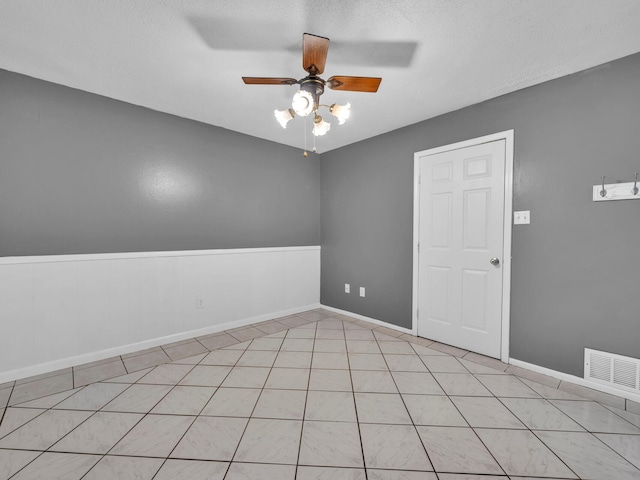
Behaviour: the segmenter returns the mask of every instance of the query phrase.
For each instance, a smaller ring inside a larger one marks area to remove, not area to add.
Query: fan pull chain
[[[303,152],[304,157],[306,157],[308,156],[307,147],[307,127],[306,122],[307,124],[306,117],[304,121],[305,122],[304,129],[303,127],[304,133],[304,154]]]

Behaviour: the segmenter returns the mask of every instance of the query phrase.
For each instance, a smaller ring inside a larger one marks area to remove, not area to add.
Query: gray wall
[[[583,348],[588,347],[640,358],[640,201],[592,203],[591,188],[604,174],[609,179],[629,181],[640,168],[640,53],[585,72],[548,82],[420,123],[322,155],[322,262],[321,303],[409,328],[411,324],[412,278],[413,152],[511,129],[515,130],[514,210],[531,210],[531,225],[513,226],[512,267],[511,357],[582,377]],[[366,286],[367,297],[359,298],[356,287]],[[352,294],[344,294],[344,283],[352,283]]]
[[[314,154],[306,158],[296,149],[12,73],[0,70],[0,256],[38,255],[310,245],[320,244],[320,221],[319,158]]]

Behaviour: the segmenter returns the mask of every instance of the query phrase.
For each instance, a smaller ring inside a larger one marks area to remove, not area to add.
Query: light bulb
[[[303,90],[299,90],[294,96],[292,102],[292,107],[296,114],[302,116],[308,116],[312,112],[314,107],[314,103],[313,96],[307,91]]]
[[[350,113],[350,107],[351,107],[350,103],[345,104],[347,105],[343,105],[335,104],[331,105],[329,109],[331,114],[338,118],[340,125],[344,124],[349,117]]]
[[[323,120],[321,116],[316,115],[314,119],[314,127],[312,133],[316,136],[322,136],[326,134],[330,129],[331,125],[327,122]]]
[[[274,115],[276,119],[280,124],[283,128],[286,128],[288,122],[295,117],[295,112],[291,109],[287,109],[285,110],[280,111],[278,110],[274,110]]]

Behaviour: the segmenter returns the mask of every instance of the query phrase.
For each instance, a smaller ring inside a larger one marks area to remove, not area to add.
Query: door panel
[[[419,157],[420,184],[419,197],[419,236],[420,240],[418,284],[418,335],[500,359],[501,340],[502,272],[501,265],[495,266],[489,263],[492,257],[501,259],[503,248],[505,173],[505,139]]]
[[[467,158],[464,161],[464,179],[467,180],[478,178],[487,177],[491,175],[492,156],[485,155],[484,156]]]
[[[462,308],[462,319],[461,323],[462,327],[475,330],[479,332],[487,332],[486,302],[488,281],[488,276],[486,271],[482,271],[465,269],[462,274],[462,299],[463,303]]]
[[[479,190],[472,190],[463,192],[463,250],[478,250],[487,251],[488,247],[488,228],[491,194],[491,189],[483,189]]]
[[[447,193],[445,194],[433,195],[431,205],[431,233],[432,231],[430,246],[433,248],[450,248],[451,228],[451,194]]]
[[[450,269],[441,267],[430,267],[429,276],[429,293],[428,300],[431,307],[429,310],[429,317],[430,321],[449,324],[449,307],[450,303],[449,296],[450,284],[449,279]]]

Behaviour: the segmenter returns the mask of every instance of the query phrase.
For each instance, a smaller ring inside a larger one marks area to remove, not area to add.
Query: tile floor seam
[[[592,433],[591,432],[591,430],[587,428],[577,419],[560,409],[558,405],[557,405],[551,401],[549,401],[550,404],[561,413],[572,419],[575,423],[579,425],[584,431]],[[570,401],[572,400],[568,400],[566,401]]]
[[[149,416],[151,411],[159,405],[170,393],[176,385],[175,385],[165,393],[146,413],[142,413],[141,417],[134,425],[129,428],[125,434],[120,437],[107,451],[104,456],[110,455],[114,448],[138,426],[142,422]],[[102,409],[105,407],[136,385],[156,385],[154,384],[139,384],[136,382],[129,385],[129,387],[124,390],[101,408],[99,411],[103,411]],[[149,372],[141,377],[138,381],[151,372],[157,367],[153,367]],[[130,412],[109,412],[112,413],[132,413]]]
[[[202,413],[206,408],[209,404],[215,395],[222,387],[222,385],[231,373],[234,367],[235,368],[242,357],[242,353],[232,366],[227,374],[224,379],[219,382],[220,384],[216,389],[216,390],[207,403],[205,404],[200,413],[196,418],[203,416]],[[249,423],[249,419],[247,419],[242,435],[241,435],[233,455],[232,455],[231,459],[227,462],[228,464],[224,474],[222,478],[224,479],[227,475],[231,467],[233,458],[235,455],[245,433]],[[203,362],[206,357],[207,359],[208,353],[198,364],[199,366]],[[215,351],[225,349],[222,347],[217,349],[209,351],[209,353]],[[170,458],[170,453],[166,458],[163,464],[167,462]],[[174,448],[174,451],[178,444],[181,442],[179,441]],[[185,436],[189,430],[188,428],[185,432]],[[254,410],[257,403],[257,399],[256,401],[256,405],[254,405]],[[158,472],[161,470],[159,468]],[[252,339],[250,343],[253,341]],[[233,418],[235,417],[230,417]],[[194,422],[195,424],[195,419]]]
[[[163,458],[165,458],[165,462],[163,462],[163,464],[169,459],[178,446],[182,441],[193,426],[200,416],[200,414],[199,414],[193,416],[193,419],[189,425],[185,430],[184,432],[177,441],[169,453]],[[206,407],[203,407],[200,412],[201,414],[202,410]],[[213,393],[212,396],[213,398]]]
[[[435,474],[438,475],[437,471],[422,437],[418,431],[418,426],[413,419],[407,406],[404,396],[400,392],[400,397],[412,423],[412,425],[421,444],[425,452]],[[430,375],[443,391],[443,395],[451,401],[450,397],[438,382],[430,368],[425,364],[423,359],[418,354],[418,357],[422,362]],[[458,411],[459,415],[466,421],[469,429],[471,427],[462,412]],[[399,392],[400,390],[395,377],[391,376]],[[383,356],[385,361],[389,367],[385,354]],[[454,406],[457,410],[457,405],[453,402],[451,402]],[[464,472],[451,472],[455,474],[461,473],[464,474]],[[457,358],[451,355],[449,355],[453,358]],[[459,428],[468,428],[460,426]],[[498,465],[500,464],[496,461]]]
[[[515,412],[511,411],[508,406],[501,401],[501,397],[496,397],[501,404],[502,404],[517,418],[521,421],[528,430],[532,434],[551,452],[553,453],[555,457],[571,471],[578,479],[581,478],[559,455],[536,434],[536,431],[549,431],[551,430],[535,429],[531,428],[521,420]],[[550,402],[549,403],[546,399],[542,399],[548,403],[554,408],[558,410],[559,413],[566,416],[574,421],[576,420],[560,410],[557,406]],[[555,431],[563,431],[561,430],[552,430]],[[581,424],[580,426],[584,428]]]
[[[634,467],[640,472],[640,467],[632,463],[609,445],[598,437],[598,436],[591,432],[587,432],[589,433],[596,439],[601,443],[614,454],[622,460],[627,463]],[[638,435],[628,434],[620,434],[623,435],[636,436]],[[569,432],[572,433],[576,433],[574,432]],[[581,433],[583,432],[578,432]]]
[[[9,409],[11,397],[12,397],[15,387],[15,382],[9,389],[11,390],[8,396],[7,395],[6,403],[7,404],[2,407],[3,409],[2,413],[0,416],[0,426],[1,426],[7,411]]]
[[[531,431],[534,436],[548,449],[578,478],[579,479],[583,478],[566,462],[543,440],[535,431]],[[584,432],[568,432],[571,433],[588,434],[595,439],[604,446],[609,449],[617,455],[624,461],[630,464],[630,463],[598,438],[588,430]]]
[[[260,393],[256,399],[255,403],[252,409],[247,418],[247,421],[236,445],[234,452],[229,461],[229,465],[225,474],[225,478],[227,476],[235,458],[239,450],[252,418],[263,392],[265,388],[266,383],[275,363],[275,359],[260,389]],[[249,345],[244,349],[245,353],[254,339],[249,340]],[[240,360],[244,354],[244,352],[238,359],[237,364]],[[283,345],[281,345],[278,354],[281,350]],[[228,373],[230,374],[233,369]],[[284,345],[284,339],[283,342]]]
[[[608,410],[619,418],[628,423],[635,426],[634,424],[627,419],[622,416],[617,412],[608,408],[606,404],[602,404],[599,402],[595,402],[597,403]],[[603,433],[608,433],[606,432],[600,432]],[[616,407],[611,407],[614,408]],[[628,410],[623,410],[626,411]]]
[[[50,445],[45,449],[44,448],[43,453],[53,453],[57,454],[62,453],[81,455],[95,455],[85,452],[69,452],[51,451],[51,448],[66,437],[95,415],[98,411],[94,412],[88,417],[83,421],[79,423],[79,424]],[[48,411],[53,410],[53,408],[46,410]],[[97,460],[99,461],[95,463],[97,463],[101,460]]]
[[[94,411],[95,412],[82,422],[48,447],[47,452],[49,452],[51,448],[61,441],[82,425],[88,421],[92,418],[97,414],[101,412],[101,410]],[[143,416],[129,429],[123,436],[122,434],[121,438],[105,453],[101,455],[106,456],[111,449],[134,428],[138,424],[143,420],[145,416]],[[67,452],[70,453],[79,453],[90,454],[92,453],[80,452]],[[48,410],[55,410],[53,406]],[[60,453],[56,451],[55,453]],[[97,463],[95,464],[99,463],[100,459]]]
[[[120,359],[123,364],[126,374],[127,374],[134,373],[129,371],[123,357],[121,356],[119,356]],[[115,378],[117,377],[112,377]]]
[[[505,476],[509,477],[504,466],[499,462],[494,453],[490,450],[488,446],[482,439],[478,434],[475,428],[471,427],[470,426],[471,430],[472,431],[478,440],[493,459],[499,467],[503,472]]]
[[[397,390],[404,407],[412,423],[412,426],[421,445],[429,462],[434,473],[437,477],[437,474],[434,464],[424,442],[424,441],[420,435],[417,427],[412,416],[411,415],[404,398],[396,381],[395,377],[391,374],[392,380]],[[386,358],[383,353],[383,360],[389,370],[389,366]],[[429,369],[425,364],[425,366],[430,373]],[[418,354],[418,358],[422,361],[422,360]],[[411,347],[415,351],[416,350]]]
[[[39,458],[45,453],[44,451],[34,450],[27,450],[29,451],[38,452],[39,454],[34,458],[17,471],[13,473],[13,475],[9,478],[14,478],[22,471]]]
[[[303,409],[301,430],[300,431],[300,437],[298,447],[298,453],[296,461],[295,471],[294,476],[294,480],[298,475],[298,471],[300,464],[300,457],[302,449],[302,442],[305,429],[306,415],[306,407],[307,409],[309,395],[311,378],[311,372],[313,365],[313,359],[315,351],[315,343],[317,331],[317,321],[316,325],[313,341],[311,352],[311,356],[309,366],[309,374],[307,380],[307,384],[304,407]],[[288,336],[288,330],[287,333]]]
[[[23,426],[26,425],[34,420],[39,417],[47,411],[49,409],[45,409],[37,415],[26,422],[18,426],[12,430],[1,436],[0,439],[3,439]],[[39,450],[33,450],[36,451],[41,451]]]
[[[473,433],[477,439],[494,461],[499,468],[500,468],[506,477],[507,473],[505,469],[488,447],[482,440],[478,434],[477,435],[476,429],[472,426],[467,418],[460,409],[458,405],[451,400],[452,395],[449,395],[438,380],[437,377],[433,376],[434,379],[438,384],[443,391],[445,396],[447,397],[460,416],[462,417],[467,424],[468,427]],[[470,372],[471,375],[475,378],[474,374]],[[462,426],[458,428],[468,428]],[[464,473],[462,472],[453,472],[456,473]],[[419,436],[421,440],[422,442],[422,437]],[[452,427],[457,428],[459,427]],[[426,445],[425,448],[426,451]]]
[[[353,377],[351,367],[351,360],[348,353],[348,343],[345,334],[345,349],[347,352],[347,360],[349,367],[349,376],[351,384],[351,399],[353,400],[356,423],[358,431],[358,436],[359,440],[364,472],[365,480],[368,480],[368,471],[366,458],[364,450],[364,445],[362,433],[360,425],[361,425],[358,413],[358,408],[357,403],[355,399],[355,386],[353,381]]]

